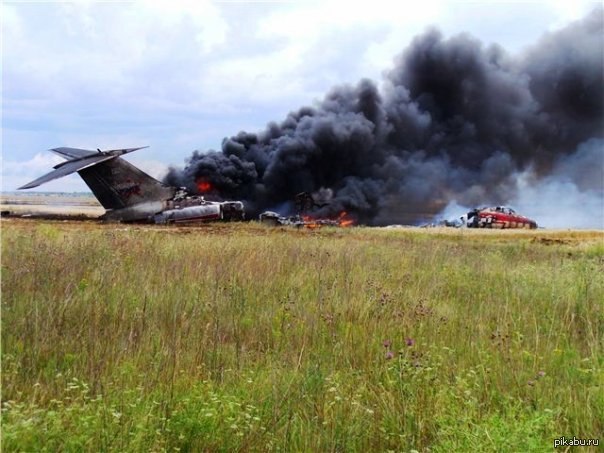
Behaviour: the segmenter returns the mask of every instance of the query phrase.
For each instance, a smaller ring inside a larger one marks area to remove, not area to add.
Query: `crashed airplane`
[[[482,228],[505,229],[534,229],[538,228],[536,221],[516,213],[514,210],[508,207],[498,206],[492,207],[475,208],[457,219],[447,220],[443,220],[439,222],[426,225],[423,227],[434,227],[439,226],[459,228]]]
[[[486,207],[474,209],[466,214],[464,219],[468,227],[473,228],[492,228],[505,229],[516,228],[533,229],[537,228],[537,223],[533,220],[518,214],[512,209],[508,207],[497,206],[495,207]]]
[[[186,189],[168,186],[155,179],[120,157],[125,154],[148,147],[131,148],[102,151],[93,151],[74,148],[63,147],[50,149],[67,160],[55,166],[53,171],[33,181],[18,188],[18,190],[30,189],[77,171],[106,211],[100,219],[108,221],[128,222],[179,223],[199,222],[213,220],[243,220],[245,215],[243,203],[239,201],[229,201],[219,202],[207,201],[201,196],[188,195]]]

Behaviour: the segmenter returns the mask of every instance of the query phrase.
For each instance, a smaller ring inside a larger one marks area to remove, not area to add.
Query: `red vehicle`
[[[498,206],[496,207],[486,207],[470,211],[467,215],[467,226],[471,228],[497,228],[502,229],[515,228],[536,229],[538,224],[533,220],[521,215],[517,214],[512,208]]]

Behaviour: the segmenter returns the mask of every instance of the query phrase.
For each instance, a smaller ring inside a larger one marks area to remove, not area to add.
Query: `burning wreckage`
[[[100,220],[123,222],[147,222],[163,224],[200,222],[215,220],[243,220],[245,216],[244,207],[242,201],[208,201],[202,196],[190,195],[185,189],[165,185],[123,159],[120,156],[143,148],[132,148],[103,151],[99,150],[95,151],[74,148],[60,147],[51,150],[67,160],[55,166],[53,171],[19,188],[19,190],[33,188],[55,179],[77,172],[88,186],[106,211]]]
[[[245,216],[244,206],[241,201],[226,201],[220,202],[207,200],[202,196],[189,195],[185,188],[180,188],[172,199],[165,201],[165,207],[166,209],[154,215],[152,220],[157,224],[163,224],[197,222],[217,220],[229,221],[232,220],[244,220]]]
[[[208,201],[202,196],[189,194],[186,189],[165,185],[119,157],[142,148],[133,148],[102,151],[94,151],[64,147],[50,150],[65,158],[66,162],[56,165],[53,171],[19,188],[29,189],[77,171],[106,211],[101,220],[124,222],[148,222],[160,224],[186,223],[222,220],[242,220],[246,217],[242,201]],[[312,229],[325,226],[340,227],[352,226],[353,222],[344,211],[332,218],[317,218],[311,214],[316,208],[321,209],[329,204],[328,200],[317,200],[311,193],[303,192],[296,195],[294,203],[298,214],[291,216],[284,216],[272,211],[266,211],[258,216],[261,223],[276,226],[281,225]],[[498,206],[472,210],[458,220],[441,222],[443,226],[478,228],[538,228],[535,221],[516,213],[513,209]],[[211,187],[208,182],[200,181],[200,191],[207,192]]]
[[[513,209],[506,207],[498,206],[496,207],[485,207],[473,210],[468,213],[466,223],[468,227],[475,228],[494,228],[505,229],[516,228],[533,229],[537,228],[537,223],[533,220],[518,214]]]
[[[284,216],[272,211],[266,211],[260,214],[259,221],[265,225],[274,226],[290,226],[299,228],[316,229],[324,226],[339,227],[347,227],[353,225],[354,221],[348,217],[346,212],[340,212],[336,218],[318,218],[308,214],[315,208],[322,208],[330,204],[325,201],[317,201],[313,195],[307,192],[303,192],[296,195],[294,202],[298,214],[290,216]]]
[[[324,226],[341,227],[347,227],[353,225],[354,221],[348,218],[346,212],[341,213],[336,219],[319,218],[315,218],[305,215],[282,216],[277,213],[270,211],[265,211],[258,217],[261,223],[272,226],[289,226],[312,229],[319,228]]]
[[[512,209],[508,207],[498,206],[490,207],[476,208],[463,215],[459,219],[451,220],[445,220],[437,224],[436,223],[429,226],[441,226],[461,228],[461,227],[474,228],[514,229],[535,229],[538,227],[536,221],[518,214]]]

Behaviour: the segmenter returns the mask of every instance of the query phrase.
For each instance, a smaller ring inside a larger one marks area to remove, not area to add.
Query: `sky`
[[[486,46],[495,42],[515,56],[527,51],[540,37],[586,15],[597,3],[581,1],[519,2],[422,1],[413,6],[404,2],[353,2],[331,1],[269,2],[148,1],[2,2],[2,191],[11,191],[47,172],[62,159],[46,150],[61,146],[103,150],[147,145],[151,147],[129,155],[127,159],[155,177],[162,177],[169,165],[183,166],[193,150],[220,149],[222,140],[243,130],[257,132],[269,122],[281,120],[291,111],[319,100],[335,85],[358,82],[362,78],[371,78],[378,83],[415,36],[435,25],[447,38],[465,32],[477,38]],[[46,191],[89,191],[76,174],[37,188]]]

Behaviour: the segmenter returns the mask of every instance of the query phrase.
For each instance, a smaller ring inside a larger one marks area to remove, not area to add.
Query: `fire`
[[[339,215],[338,219],[340,227],[348,227],[354,225],[354,221],[352,219],[348,218],[347,217],[347,213],[346,211],[342,211]]]
[[[310,229],[315,229],[320,227],[321,225],[315,221],[316,220],[309,216],[302,216],[302,219],[304,223],[304,227]]]
[[[329,226],[348,227],[353,225],[354,221],[347,217],[347,213],[343,211],[334,219],[316,219],[308,215],[302,216],[303,226],[309,229],[315,229],[319,228],[323,226]]]
[[[197,188],[200,193],[205,193],[211,191],[213,188],[210,182],[203,180],[199,180],[195,183],[197,184]]]

